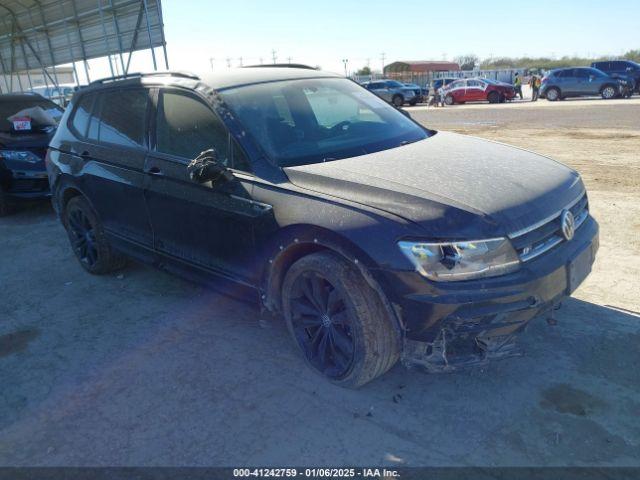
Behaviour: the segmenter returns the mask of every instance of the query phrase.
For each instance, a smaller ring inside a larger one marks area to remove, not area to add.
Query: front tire
[[[545,95],[547,100],[550,101],[556,101],[560,99],[561,98],[559,89],[558,89],[554,87],[548,89]]]
[[[400,95],[396,95],[392,98],[392,102],[394,106],[398,107],[402,107],[404,103],[404,98]]]
[[[455,101],[452,95],[449,94],[445,96],[445,104],[451,106],[455,104]]]
[[[309,366],[315,371],[337,385],[349,388],[357,388],[388,371],[398,360],[400,353],[400,335],[377,293],[371,288],[357,269],[343,258],[333,253],[319,252],[302,258],[291,266],[285,277],[282,288],[282,301],[285,319],[289,330]]]
[[[601,95],[603,99],[608,100],[615,98],[617,94],[617,91],[615,87],[611,85],[606,85],[606,86],[602,88]]]
[[[105,274],[121,268],[125,265],[126,261],[124,257],[112,249],[105,236],[102,224],[86,199],[80,196],[71,198],[65,207],[63,219],[73,251],[83,268],[91,274]]]

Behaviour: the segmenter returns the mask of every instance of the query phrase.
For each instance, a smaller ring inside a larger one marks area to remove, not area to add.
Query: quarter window
[[[211,109],[201,101],[187,94],[166,91],[161,94],[156,126],[156,149],[160,152],[189,159],[195,158],[200,153],[211,148],[215,148],[218,154],[218,160],[229,167],[229,136],[225,126]]]
[[[89,119],[95,97],[92,93],[81,97],[78,106],[75,110],[71,126],[76,133],[82,137],[86,136]]]

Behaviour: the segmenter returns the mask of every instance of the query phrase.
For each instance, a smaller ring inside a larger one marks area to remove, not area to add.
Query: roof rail
[[[92,81],[89,85],[101,84],[123,80],[127,79],[138,78],[150,77],[157,76],[166,76],[183,78],[187,78],[196,80],[200,80],[200,77],[192,73],[187,72],[175,71],[166,71],[162,72],[152,72],[144,73],[140,72],[128,74],[109,77],[104,78]]]
[[[242,68],[290,68],[301,69],[314,70],[318,70],[317,68],[307,65],[303,64],[291,63],[275,63],[271,64],[247,65]]]

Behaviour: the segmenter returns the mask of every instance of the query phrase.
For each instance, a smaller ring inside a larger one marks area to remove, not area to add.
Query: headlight
[[[0,150],[0,157],[11,161],[31,163],[38,163],[41,159],[33,153],[29,151]]]
[[[508,238],[497,238],[487,240],[439,243],[402,241],[398,243],[401,250],[413,264],[418,272],[429,279],[439,281],[454,281],[490,277],[511,273],[519,268],[520,261]]]

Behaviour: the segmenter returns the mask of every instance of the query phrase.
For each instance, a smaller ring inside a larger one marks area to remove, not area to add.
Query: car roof
[[[318,78],[345,78],[340,75],[308,68],[260,67],[246,67],[217,72],[205,72],[198,74],[179,72],[157,72],[146,74],[135,74],[125,77],[117,77],[101,79],[93,82],[83,89],[84,91],[98,89],[117,87],[124,87],[136,85],[179,85],[192,88],[199,83],[203,83],[215,90],[219,90],[253,84],[277,81]]]

